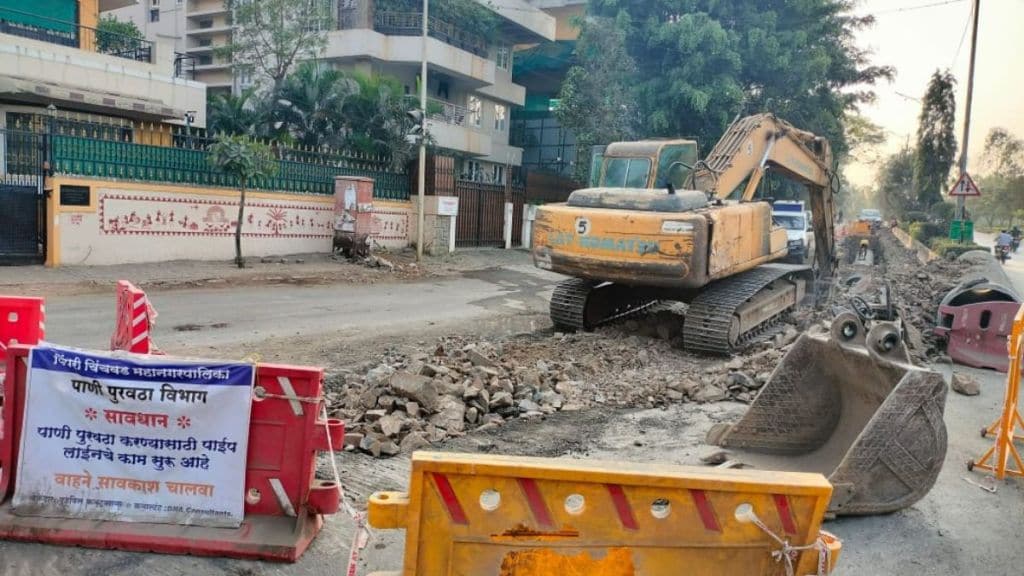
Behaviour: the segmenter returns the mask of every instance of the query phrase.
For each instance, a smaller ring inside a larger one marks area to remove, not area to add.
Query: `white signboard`
[[[438,206],[437,211],[439,216],[457,216],[458,212],[459,198],[457,197],[440,196],[437,198]]]
[[[31,352],[15,494],[12,502],[15,514],[22,515],[228,527],[239,527],[243,517],[244,482],[254,366],[249,364],[209,362],[127,354],[122,352],[104,353],[42,345]]]

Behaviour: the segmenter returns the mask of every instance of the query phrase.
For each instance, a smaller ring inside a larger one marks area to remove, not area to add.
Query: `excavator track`
[[[690,303],[683,325],[684,348],[690,351],[723,355],[727,355],[769,337],[778,325],[779,314],[738,335],[731,335],[734,316],[737,309],[773,282],[789,275],[808,271],[806,266],[768,264],[718,281],[709,285]]]
[[[607,324],[637,315],[655,304],[656,300],[637,297],[633,295],[628,287],[573,278],[559,283],[553,293],[550,305],[550,316],[555,328],[564,331],[588,331]]]

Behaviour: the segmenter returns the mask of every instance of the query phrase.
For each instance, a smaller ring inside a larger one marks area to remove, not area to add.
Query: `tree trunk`
[[[240,189],[240,196],[235,234],[235,263],[238,268],[245,268],[245,263],[241,249],[241,237],[244,220],[244,213],[246,197],[246,180],[242,179]]]

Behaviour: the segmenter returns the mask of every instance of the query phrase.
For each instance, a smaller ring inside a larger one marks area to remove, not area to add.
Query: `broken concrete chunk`
[[[424,376],[410,374],[402,372],[397,372],[390,378],[390,385],[394,394],[415,402],[428,411],[433,411],[437,404],[438,398],[438,392],[432,380]]]
[[[972,376],[965,373],[955,372],[952,377],[951,386],[953,390],[963,395],[970,396],[974,396],[980,394],[980,386],[977,380]]]

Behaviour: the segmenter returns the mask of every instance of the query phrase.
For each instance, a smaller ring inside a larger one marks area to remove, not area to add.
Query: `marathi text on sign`
[[[28,515],[216,526],[238,526],[242,518],[249,419],[254,369],[251,365],[190,361],[42,346],[33,349],[30,362],[18,476],[13,504],[16,513]]]

